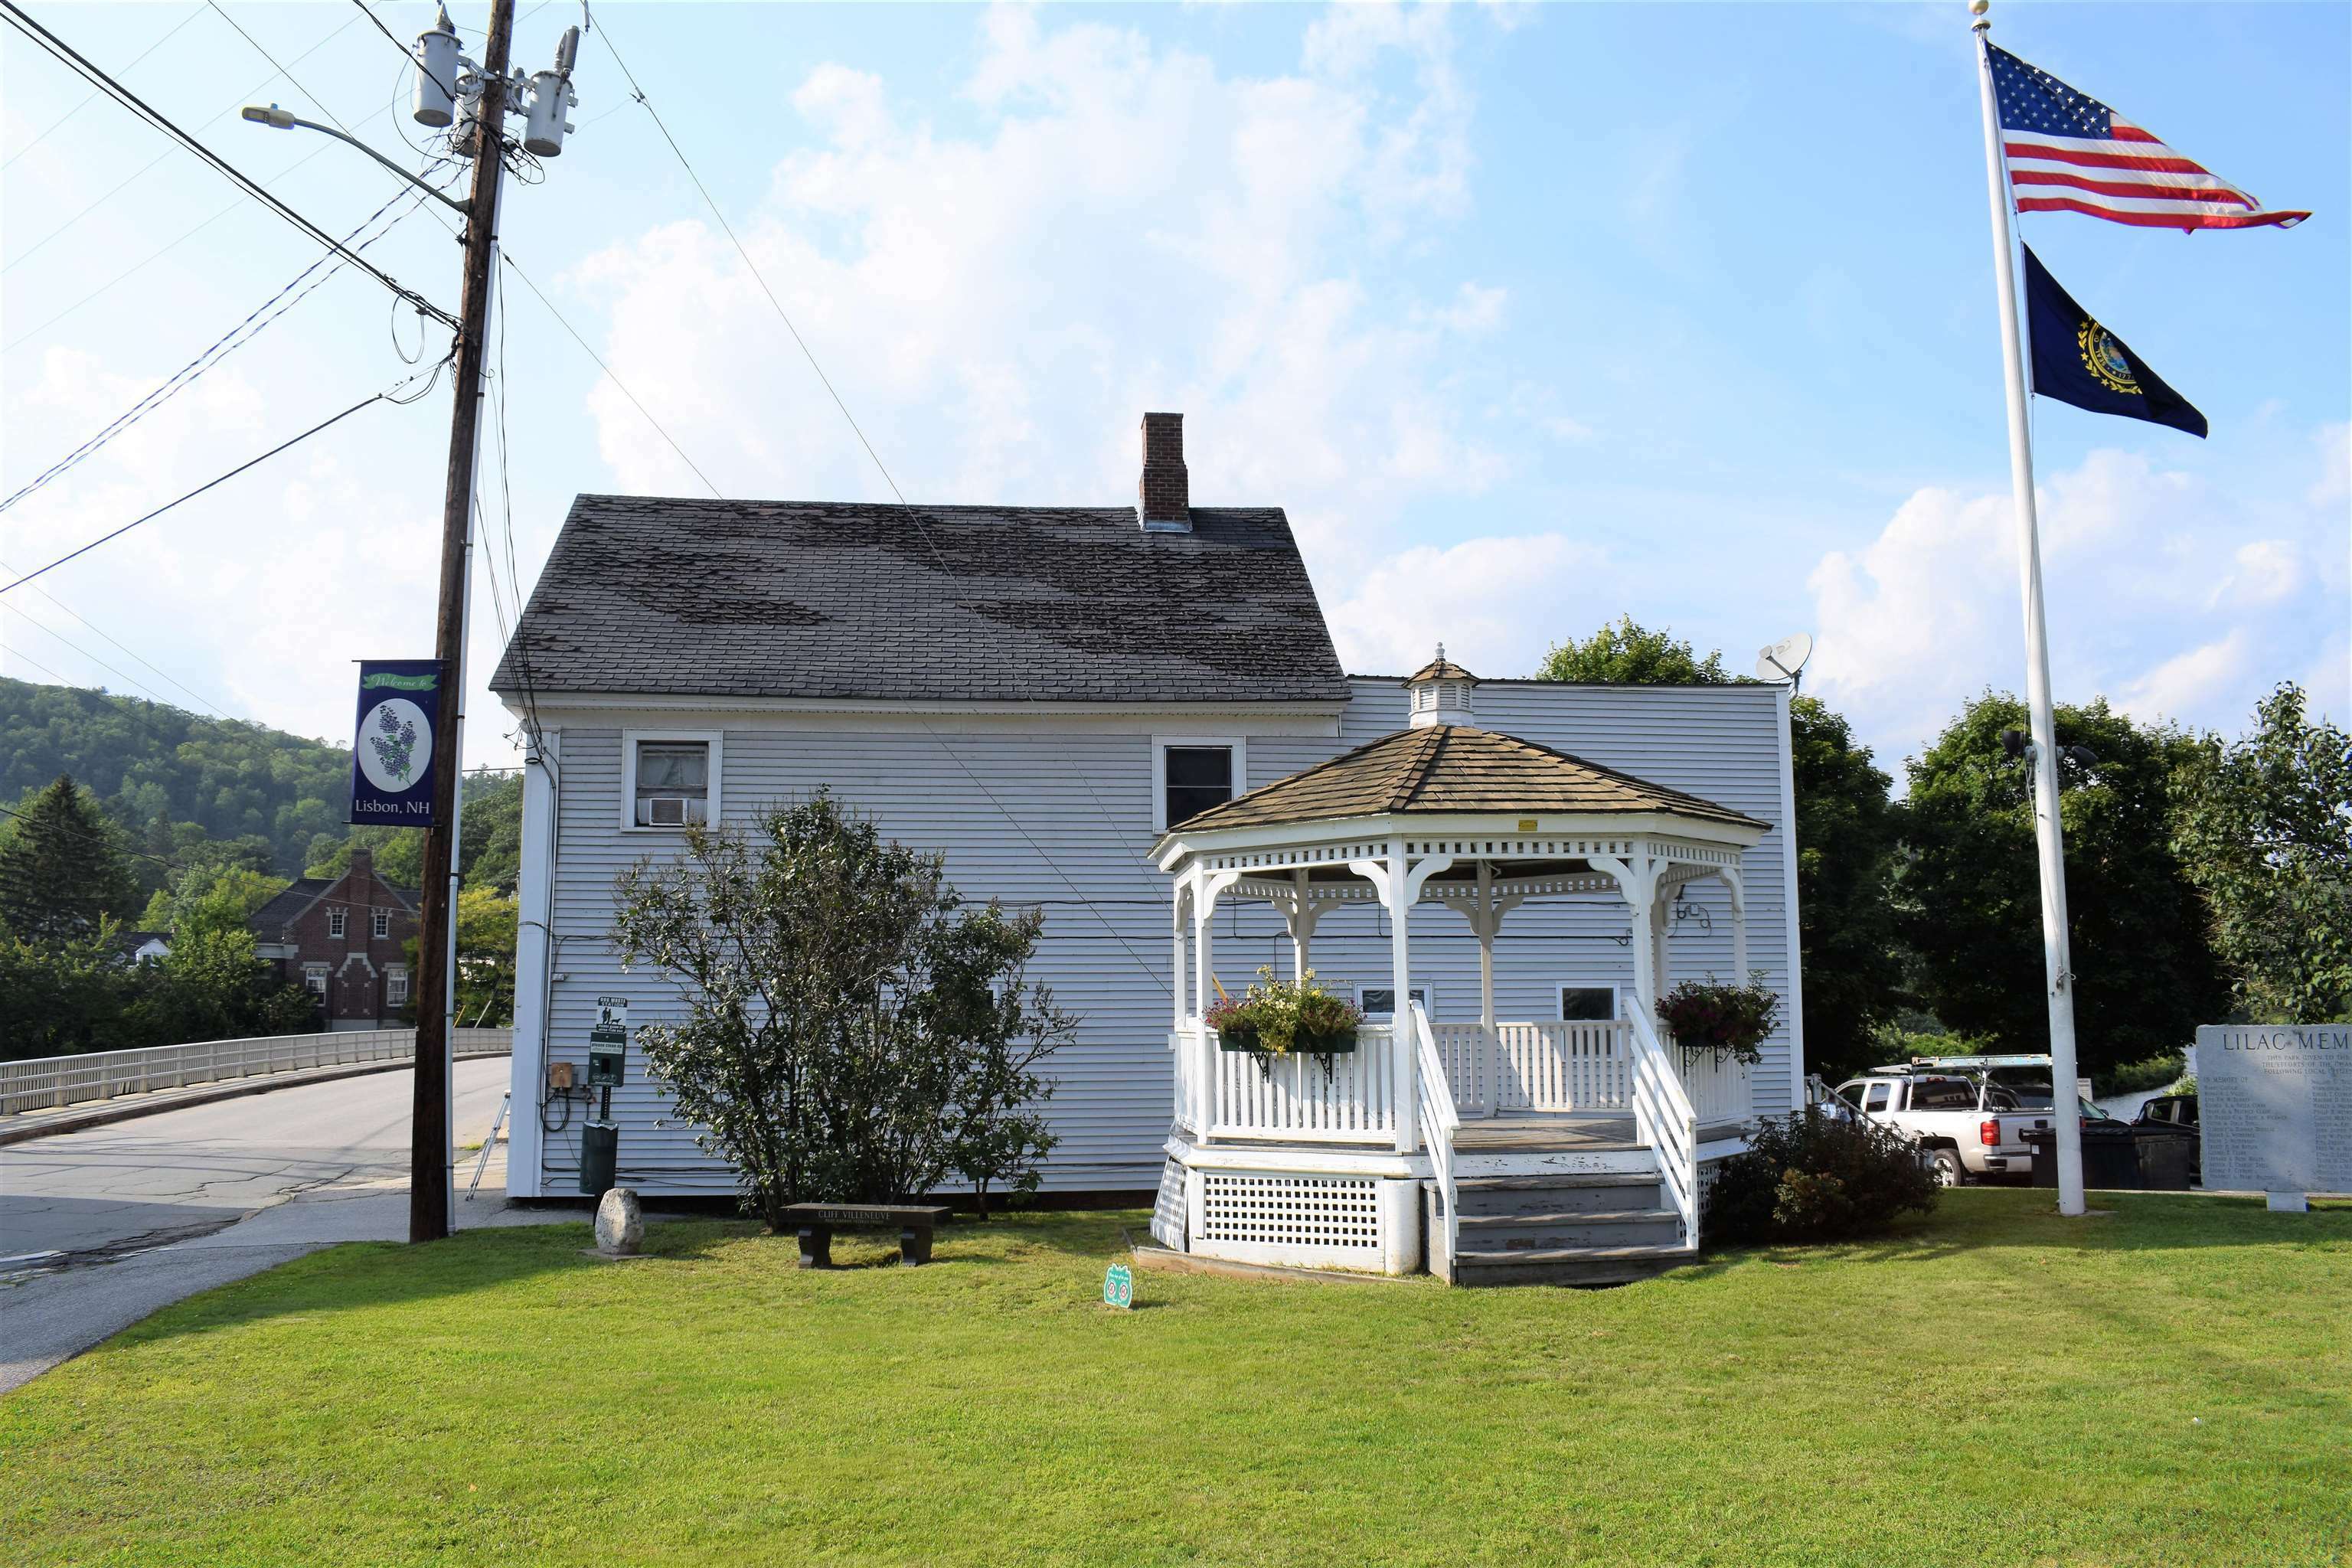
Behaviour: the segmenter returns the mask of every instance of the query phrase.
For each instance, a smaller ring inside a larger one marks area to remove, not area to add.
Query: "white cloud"
[[[1479,538],[1446,548],[1418,546],[1390,556],[1366,574],[1347,598],[1329,603],[1327,616],[1345,668],[1359,673],[1404,673],[1426,661],[1442,640],[1450,657],[1478,674],[1516,677],[1537,666],[1558,627],[1597,624],[1622,610],[1628,584],[1601,550],[1555,531],[1529,535]]]
[[[2274,539],[2252,542],[2235,551],[2233,569],[2216,583],[2208,602],[2212,605],[2237,607],[2253,607],[2274,603],[2290,595],[2302,580],[2304,568],[2300,551],[2293,541]]]
[[[2341,577],[2314,566],[2315,552],[2343,547],[2342,507],[2322,503],[2325,473],[2303,507],[2258,493],[2156,466],[2145,455],[2105,448],[2045,479],[2038,495],[2053,687],[2061,702],[2106,694],[2137,714],[2234,731],[2263,690],[2309,668],[2315,627],[2343,618]],[[2013,514],[2006,489],[1972,494],[1929,488],[1912,494],[1865,548],[1826,552],[1809,577],[1819,629],[1812,689],[1851,714],[1864,736],[1889,757],[1917,751],[1978,691],[2021,689],[2024,660]]]
[[[2217,640],[2168,658],[2126,687],[2117,699],[2119,707],[2145,721],[2178,720],[2208,709],[2218,695],[2235,687],[2246,673],[2249,662],[2248,635],[2242,627]]]
[[[1280,502],[1326,579],[1389,542],[1398,516],[1418,497],[1476,495],[1505,472],[1445,380],[1450,346],[1502,322],[1506,291],[1463,279],[1432,299],[1366,283],[1359,267],[1412,222],[1442,220],[1465,201],[1470,96],[1454,75],[1445,10],[1337,9],[1308,27],[1297,71],[1243,78],[1125,28],[1000,7],[979,20],[980,55],[961,89],[980,126],[948,133],[898,103],[877,79],[828,64],[811,71],[792,96],[819,140],[776,166],[767,205],[736,229],[907,496],[914,500],[1119,504],[1134,493],[1137,415],[1149,406],[1186,412],[1194,498],[1203,505]],[[583,260],[569,279],[610,309],[610,363],[723,491],[761,496],[887,497],[888,493],[726,238],[697,221],[660,226]],[[701,485],[608,382],[590,395],[601,450],[625,489],[698,491]]]

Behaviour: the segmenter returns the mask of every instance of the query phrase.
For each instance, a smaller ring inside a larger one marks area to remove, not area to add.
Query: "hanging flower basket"
[[[1713,980],[1683,982],[1658,1002],[1656,1014],[1676,1046],[1687,1054],[1712,1052],[1719,1062],[1727,1057],[1751,1065],[1761,1061],[1760,1046],[1777,1023],[1780,997],[1764,984],[1761,970],[1745,985],[1723,984]]]
[[[1276,980],[1268,965],[1259,971],[1261,978],[1239,999],[1223,995],[1209,1008],[1204,1022],[1218,1033],[1220,1050],[1256,1054],[1269,1065],[1272,1059],[1302,1054],[1326,1058],[1356,1051],[1362,1015],[1355,1005],[1327,991],[1317,983],[1311,971],[1297,983]]]

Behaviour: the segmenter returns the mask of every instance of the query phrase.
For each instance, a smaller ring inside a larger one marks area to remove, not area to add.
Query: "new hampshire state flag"
[[[2033,392],[2090,411],[2145,420],[2172,426],[2202,438],[2208,435],[2207,418],[2163,381],[2117,337],[2076,303],[2048,272],[2029,247],[2023,247]]]

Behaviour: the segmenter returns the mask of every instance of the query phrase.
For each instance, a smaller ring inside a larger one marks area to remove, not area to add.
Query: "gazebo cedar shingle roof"
[[[1190,817],[1176,831],[1182,835],[1309,821],[1411,814],[1669,815],[1719,824],[1767,828],[1769,825],[1696,795],[1666,788],[1517,737],[1456,723],[1402,730]]]
[[[1190,508],[1191,532],[1145,532],[1131,508],[923,507],[579,495],[490,685],[500,693],[599,693],[912,701],[1344,703],[1349,691],[1286,518],[1280,509]]]

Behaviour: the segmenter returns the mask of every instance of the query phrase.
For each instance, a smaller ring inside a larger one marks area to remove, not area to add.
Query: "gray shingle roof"
[[[1345,701],[1349,692],[1286,519],[1279,509],[1192,509],[1192,533],[1144,533],[1130,509],[919,507],[582,495],[578,497],[491,684],[500,693],[563,692],[954,701]]]
[[[1188,817],[1173,835],[1320,820],[1408,814],[1609,815],[1657,814],[1730,826],[1765,828],[1769,826],[1723,805],[1508,734],[1454,723],[1398,731]]]

